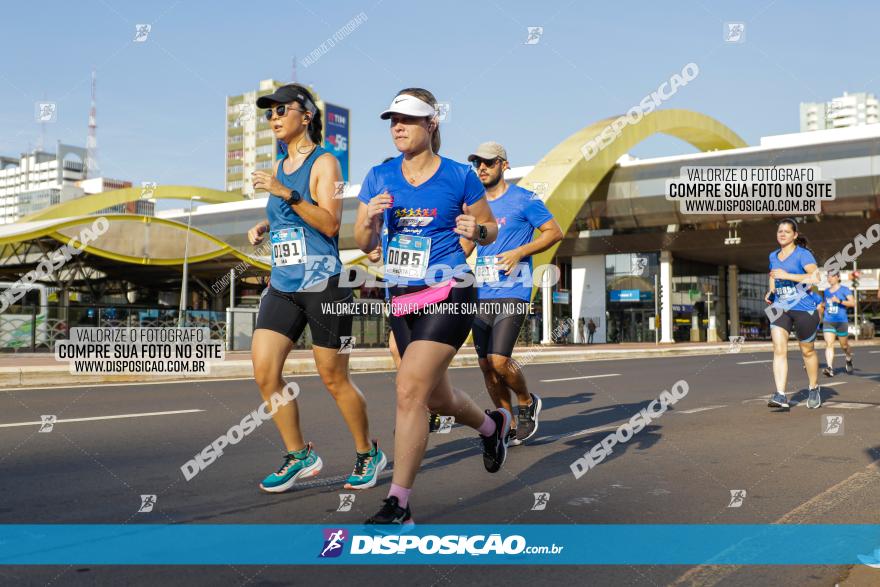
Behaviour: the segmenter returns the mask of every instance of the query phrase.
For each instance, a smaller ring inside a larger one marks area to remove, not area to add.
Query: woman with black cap
[[[257,100],[257,106],[266,109],[265,116],[276,137],[287,145],[287,157],[276,162],[275,172],[259,171],[253,173],[254,189],[270,192],[266,207],[268,219],[254,226],[248,233],[250,244],[257,245],[264,241],[268,232],[272,255],[272,269],[269,287],[261,300],[252,346],[252,357],[255,379],[265,400],[283,388],[282,370],[287,357],[308,324],[311,332],[313,354],[321,379],[334,399],[354,439],[357,456],[354,469],[345,486],[348,490],[373,487],[388,461],[375,442],[370,440],[365,398],[349,377],[349,354],[338,352],[343,344],[350,343],[353,316],[345,312],[326,312],[324,304],[352,302],[351,289],[339,286],[339,275],[343,268],[338,251],[338,237],[342,212],[342,200],[334,197],[341,174],[338,160],[322,146],[322,116],[310,92],[300,84],[289,84]],[[273,493],[288,491],[300,478],[316,476],[324,465],[311,444],[305,442],[300,427],[298,402],[294,400],[276,411],[274,418],[287,450],[281,467],[262,481],[260,489]]]

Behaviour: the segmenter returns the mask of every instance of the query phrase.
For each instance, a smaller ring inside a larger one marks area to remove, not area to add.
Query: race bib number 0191
[[[305,239],[303,229],[299,227],[295,227],[271,231],[270,239],[272,250],[272,262],[274,267],[294,265],[305,263],[306,258]]]
[[[496,264],[496,256],[483,256],[476,259],[475,273],[476,279],[482,283],[492,283],[500,281],[498,266]]]
[[[389,243],[385,269],[387,274],[416,279],[421,279],[425,277],[430,254],[431,238],[411,235],[396,234]]]

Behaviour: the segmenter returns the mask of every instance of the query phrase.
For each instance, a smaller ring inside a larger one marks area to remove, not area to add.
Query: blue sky
[[[290,2],[253,5],[240,2],[82,0],[78,2],[9,3],[5,6],[0,38],[4,63],[0,76],[0,154],[14,156],[36,145],[41,136],[33,105],[42,100],[58,102],[58,121],[45,125],[45,144],[51,148],[57,141],[86,145],[90,69],[98,69],[98,145],[103,175],[130,180],[223,188],[225,96],[253,89],[261,78],[290,79],[293,55],[303,58],[360,12],[367,20],[308,68],[299,63],[297,80],[313,85],[325,100],[351,108],[351,180],[359,183],[370,166],[395,153],[386,126],[377,116],[401,87],[422,85],[452,106],[450,120],[442,128],[442,154],[462,161],[479,142],[495,139],[507,146],[512,165],[532,164],[566,136],[597,120],[626,111],[687,63],[697,62],[701,74],[666,103],[664,107],[693,109],[717,118],[754,145],[761,136],[798,131],[798,102],[827,100],[844,92],[880,91],[880,70],[876,68],[878,4],[866,1],[833,4],[815,1],[769,0],[735,2],[469,2],[429,3],[385,1]],[[643,157],[693,151],[691,147],[672,138],[656,137],[640,145],[632,154]],[[725,21],[740,21],[746,24],[745,43],[723,43]],[[146,43],[132,43],[137,23],[153,25]],[[529,25],[545,27],[539,44],[525,45]]]

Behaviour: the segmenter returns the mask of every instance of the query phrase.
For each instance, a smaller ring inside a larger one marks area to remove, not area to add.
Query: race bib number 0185
[[[411,235],[396,234],[389,243],[385,269],[386,273],[407,278],[420,279],[425,277],[430,254],[431,238]]]
[[[298,227],[282,229],[271,232],[270,239],[272,250],[272,262],[275,267],[301,264],[305,263],[306,258],[305,239],[303,229]]]

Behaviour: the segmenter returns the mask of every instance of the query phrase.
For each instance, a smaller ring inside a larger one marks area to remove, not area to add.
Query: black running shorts
[[[819,321],[819,316],[818,311],[809,312],[800,310],[787,310],[771,323],[771,327],[781,328],[790,333],[794,331],[797,338],[800,342],[811,342],[816,338]]]
[[[322,291],[316,291],[314,287],[309,290],[289,293],[276,290],[270,286],[260,302],[256,328],[272,330],[285,336],[295,343],[301,336],[306,326],[309,326],[314,346],[336,349],[341,347],[340,336],[351,336],[353,316],[348,313],[331,313],[323,311],[322,304],[351,302],[353,298],[352,289],[338,286],[339,274],[328,279],[326,288]]]
[[[453,287],[447,299],[437,304],[431,304],[420,311],[396,317],[392,315],[390,321],[400,356],[403,357],[408,343],[419,340],[426,340],[443,343],[458,349],[462,346],[470,331],[475,313],[462,312],[462,308],[475,307],[477,303],[477,289],[472,285],[465,287]],[[419,291],[429,286],[420,286],[391,287],[391,297]],[[456,308],[450,311],[437,312],[437,308]]]
[[[480,300],[478,312],[472,327],[474,344],[479,358],[485,358],[490,354],[511,357],[515,345],[521,328],[525,320],[529,303],[517,298],[500,298],[498,299],[486,299]]]

